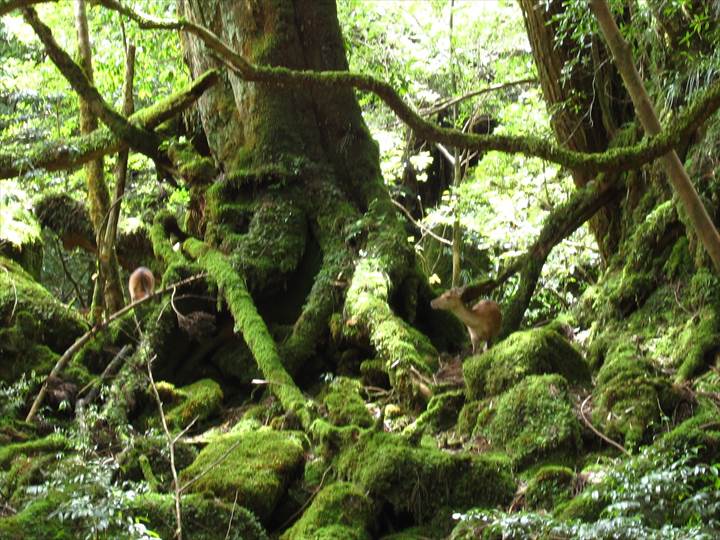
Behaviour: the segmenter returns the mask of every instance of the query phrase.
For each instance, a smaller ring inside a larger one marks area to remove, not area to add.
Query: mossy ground
[[[302,516],[291,528],[281,535],[282,540],[338,539],[345,538],[349,540],[364,540],[372,538],[368,531],[371,527],[374,515],[371,501],[360,487],[346,482],[336,482],[322,489],[316,496],[309,507]]]
[[[273,510],[283,495],[288,484],[301,474],[304,457],[304,451],[301,433],[296,432],[278,431],[264,428],[254,431],[250,430],[222,435],[212,441],[200,453],[195,461],[186,469],[182,471],[181,480],[184,484],[198,477],[187,489],[191,492],[210,493],[231,503],[237,498],[237,504],[247,507],[262,520],[269,518]]]
[[[340,377],[333,380],[330,384],[328,390],[323,399],[323,402],[328,411],[328,416],[330,421],[337,426],[350,425],[355,425],[361,427],[368,427],[373,424],[373,419],[365,405],[365,403],[360,394],[361,385],[358,381],[348,378]]]
[[[369,432],[361,437],[357,444],[345,451],[339,458],[338,469],[340,476],[356,484],[368,492],[373,499],[388,502],[397,514],[409,513],[417,523],[428,522],[445,504],[460,509],[479,504],[491,506],[506,504],[512,496],[515,488],[507,460],[486,456],[475,456],[467,453],[455,454],[431,448],[413,446],[400,438],[389,434]]]
[[[89,327],[78,314],[68,309],[39,284],[15,262],[0,256],[0,380],[11,382],[17,380],[22,373],[36,370],[40,373],[47,373],[54,363],[58,354],[62,354]]]
[[[190,424],[193,420],[202,423],[219,412],[224,396],[219,384],[211,379],[201,379],[190,385],[178,388],[169,383],[163,382],[158,383],[158,391],[165,406],[166,421],[170,427],[182,429]]]
[[[500,449],[508,453],[516,467],[523,467],[539,460],[547,459],[574,460],[581,450],[580,424],[573,411],[568,392],[568,385],[561,375],[534,375],[526,378],[494,400],[486,400],[486,406],[478,417],[474,433],[485,438],[493,448]]]

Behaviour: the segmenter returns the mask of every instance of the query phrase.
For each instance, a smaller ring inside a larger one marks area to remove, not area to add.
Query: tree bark
[[[605,0],[591,0],[590,5],[596,17],[633,102],[638,116],[646,132],[650,135],[656,135],[662,128],[656,114],[655,110],[633,61],[630,47],[621,34]],[[720,236],[676,152],[672,150],[662,158],[663,165],[669,180],[686,212],[694,230],[711,259],[716,272],[720,272]]]
[[[551,113],[551,125],[558,142],[570,149],[581,152],[601,152],[607,149],[610,140],[619,126],[625,123],[625,111],[616,106],[612,111],[608,103],[619,104],[612,79],[615,74],[602,68],[602,64],[585,69],[577,65],[567,77],[563,72],[572,57],[572,49],[578,45],[569,42],[557,43],[556,26],[552,19],[563,12],[562,2],[554,0],[547,3],[536,0],[519,0],[545,100]],[[617,204],[611,204],[601,210],[589,223],[604,261],[617,250],[617,241],[620,236],[621,210]],[[596,176],[577,169],[572,169],[572,174],[576,187],[581,188]]]
[[[99,258],[103,267],[107,269],[105,287],[105,301],[110,313],[117,311],[121,308],[124,302],[119,276],[117,258],[115,249],[120,212],[126,184],[129,149],[125,145],[118,154],[115,170],[116,184],[115,193],[104,233],[104,240],[98,245],[99,251]],[[126,49],[126,58],[123,94],[123,116],[130,117],[134,111],[133,89],[135,58],[135,44],[129,43]]]
[[[86,163],[85,168],[86,181],[88,192],[90,214],[98,245],[98,269],[94,285],[93,301],[91,309],[92,319],[96,324],[101,320],[104,309],[109,308],[106,304],[104,295],[106,276],[111,275],[112,271],[109,259],[104,262],[101,256],[103,250],[102,246],[104,227],[110,206],[108,189],[104,177],[104,164],[101,157]],[[92,53],[90,42],[85,0],[74,0],[75,22],[78,41],[78,52],[79,62],[88,80],[93,83]],[[80,132],[86,136],[96,130],[98,126],[97,119],[91,108],[90,103],[81,95],[79,99],[80,121]]]

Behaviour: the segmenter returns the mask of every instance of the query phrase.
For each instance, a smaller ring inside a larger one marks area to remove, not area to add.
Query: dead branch
[[[26,422],[32,422],[44,400],[47,392],[47,381],[52,377],[57,377],[72,358],[82,347],[103,330],[107,328],[111,323],[121,317],[126,313],[138,306],[155,298],[174,290],[179,287],[183,286],[206,277],[205,272],[185,279],[159,290],[150,295],[129,304],[120,310],[108,317],[108,319],[96,325],[82,336],[76,340],[74,344],[62,355],[46,378],[25,419]]]
[[[588,395],[582,403],[580,407],[580,414],[583,421],[590,430],[600,438],[604,441],[616,448],[626,455],[630,457],[630,453],[621,445],[608,437],[595,428],[588,419],[585,414],[584,409],[588,401],[591,399],[592,395]]]
[[[170,465],[173,478],[175,505],[176,524],[175,539],[182,540],[181,494],[175,462],[175,454],[174,450],[176,439],[173,439],[169,429],[163,409],[163,405],[161,400],[152,374],[151,363],[156,357],[154,356],[147,361],[147,371],[153,393],[160,416],[163,428],[167,441],[170,459]]]

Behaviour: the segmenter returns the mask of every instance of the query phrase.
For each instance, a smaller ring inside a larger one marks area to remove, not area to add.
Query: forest
[[[709,539],[720,538],[720,116],[720,0],[0,0],[0,539],[247,539],[494,539]]]

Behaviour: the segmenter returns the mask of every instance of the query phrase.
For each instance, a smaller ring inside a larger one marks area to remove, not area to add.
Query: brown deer
[[[431,308],[436,309],[441,309],[450,311],[466,325],[471,339],[473,353],[478,353],[478,344],[482,341],[484,345],[483,351],[487,349],[491,340],[499,334],[502,321],[502,316],[499,305],[495,302],[490,300],[481,300],[468,310],[462,299],[463,288],[452,288],[431,301]]]
[[[134,302],[152,294],[154,290],[154,286],[155,282],[153,274],[147,267],[138,267],[130,276],[128,285],[130,294],[131,302]]]

